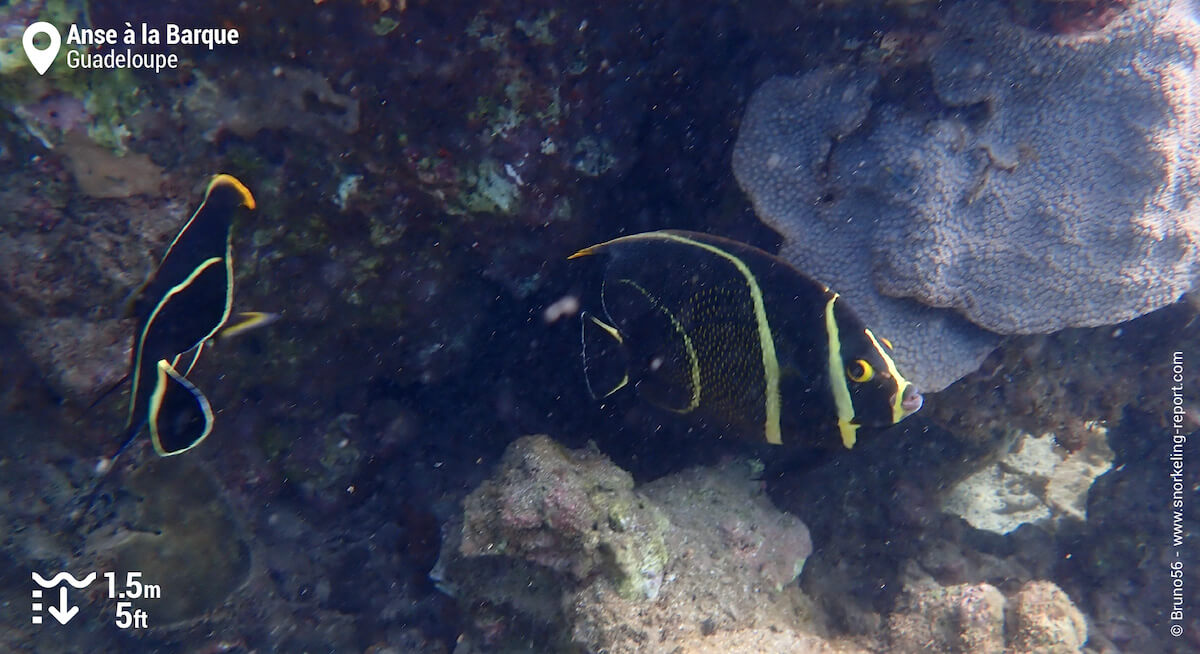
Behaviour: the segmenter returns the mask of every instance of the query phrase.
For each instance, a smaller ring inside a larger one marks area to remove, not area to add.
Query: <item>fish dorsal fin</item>
[[[623,340],[618,330],[588,312],[582,312],[581,317],[581,336],[583,364],[588,391],[593,399],[600,400],[614,394],[629,383],[628,357],[623,346]]]
[[[157,365],[157,375],[155,388],[150,400],[148,423],[154,449],[161,456],[171,456],[183,453],[200,444],[212,431],[213,413],[210,404],[204,394],[182,375],[167,360],[158,360]]]

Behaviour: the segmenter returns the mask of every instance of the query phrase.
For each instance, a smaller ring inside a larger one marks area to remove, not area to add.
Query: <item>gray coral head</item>
[[[775,77],[763,85],[750,100],[732,157],[733,171],[760,219],[781,233],[785,242],[779,256],[798,269],[837,290],[878,337],[890,339],[896,346],[891,354],[898,368],[924,392],[937,392],[976,368],[999,340],[950,310],[931,307],[911,298],[885,296],[874,281],[875,253],[892,234],[908,237],[907,214],[890,205],[889,198],[912,190],[892,188],[895,184],[913,177],[910,155],[916,148],[884,147],[872,137],[876,131],[863,124],[873,107],[878,74],[843,67],[818,69],[797,78]],[[877,119],[885,125],[892,125],[889,113]],[[922,143],[923,131],[908,140]]]
[[[733,155],[734,173],[760,218],[783,235],[783,258],[842,293],[878,333],[896,341],[896,362],[926,390],[937,391],[976,368],[1004,334],[1047,333],[1069,327],[1093,327],[1126,321],[1177,301],[1200,278],[1200,228],[1195,197],[1200,181],[1200,19],[1195,2],[1141,0],[1099,31],[1068,35],[1049,35],[1015,24],[1002,5],[977,0],[954,4],[928,61],[932,95],[916,88],[907,99],[873,92],[878,80],[867,71],[843,67],[821,68],[799,77],[769,79],[750,100]]]

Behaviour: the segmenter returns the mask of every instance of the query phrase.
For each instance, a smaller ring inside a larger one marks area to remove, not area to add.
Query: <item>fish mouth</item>
[[[914,384],[908,383],[903,390],[900,405],[902,412],[902,418],[911,415],[920,409],[923,405],[923,397]]]

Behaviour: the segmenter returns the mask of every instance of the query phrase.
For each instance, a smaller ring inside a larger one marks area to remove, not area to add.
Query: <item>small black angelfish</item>
[[[569,257],[603,256],[607,259],[601,294],[606,321],[585,312],[582,317],[585,378],[592,397],[603,398],[631,384],[646,401],[676,413],[708,415],[741,427],[772,444],[802,440],[813,445],[836,445],[835,434],[846,449],[855,445],[860,427],[880,428],[895,424],[922,407],[922,395],[899,372],[890,354],[891,344],[868,329],[839,295],[776,257],[745,244],[704,234],[678,231],[658,231],[622,237],[583,249]]]
[[[170,244],[159,265],[131,300],[130,311],[137,318],[129,376],[131,384],[125,439],[117,453],[124,450],[144,426],[148,426],[155,451],[161,456],[177,455],[199,445],[212,430],[213,412],[203,393],[186,379],[204,348],[220,331],[240,331],[270,318],[265,314],[242,314],[243,322],[230,326],[234,281],[231,237],[234,214],[241,208],[255,210],[256,202],[247,187],[230,175],[216,175],[206,188],[205,199]],[[180,369],[186,359],[187,367]]]

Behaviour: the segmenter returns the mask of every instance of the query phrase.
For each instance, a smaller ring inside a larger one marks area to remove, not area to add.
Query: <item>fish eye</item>
[[[863,359],[857,359],[846,368],[847,376],[853,381],[859,383],[865,382],[873,378],[875,372],[870,363]]]

